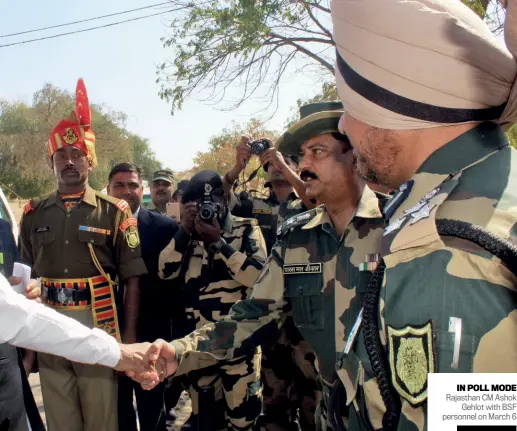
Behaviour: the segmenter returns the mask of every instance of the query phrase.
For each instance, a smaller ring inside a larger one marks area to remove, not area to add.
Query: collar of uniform
[[[97,204],[95,192],[89,185],[87,185],[83,196],[82,201],[94,207],[97,207]],[[45,208],[54,205],[59,204],[57,203],[62,201],[59,198],[59,191],[56,191],[56,193],[52,194],[47,200],[44,206]]]
[[[429,192],[435,189],[448,178],[451,173],[458,172],[493,152],[508,145],[502,127],[492,123],[483,123],[478,126],[454,139],[433,153],[421,166],[412,179],[413,184],[407,197],[399,202],[393,210],[393,214],[390,220],[402,217],[404,213],[415,205]]]
[[[306,230],[311,229],[318,226],[322,225],[325,223],[329,223],[332,227],[332,222],[324,205],[322,205],[316,208],[316,215],[307,223],[301,227],[301,229]]]
[[[365,219],[376,218],[382,218],[382,213],[379,207],[379,202],[377,197],[373,191],[369,187],[365,185],[355,214],[353,218],[361,218]]]
[[[97,207],[97,201],[95,191],[88,185],[87,184],[85,191],[82,201],[94,207]]]
[[[227,215],[222,225],[222,229],[227,232],[229,233],[232,231],[233,225],[233,219],[229,211],[228,210]]]
[[[448,174],[461,170],[494,151],[500,148],[507,146],[508,142],[501,127],[493,123],[483,123],[475,128],[461,135],[448,143],[430,155],[428,159],[422,164],[416,173]]]

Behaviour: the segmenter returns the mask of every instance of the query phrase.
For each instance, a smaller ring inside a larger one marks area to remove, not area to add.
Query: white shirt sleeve
[[[15,346],[60,356],[73,361],[91,364],[98,364],[113,367],[117,364],[120,358],[120,347],[116,340],[105,332],[98,329],[91,329],[72,319],[58,313],[54,310],[43,305],[27,299],[13,290],[6,279],[0,273],[0,343],[8,343]]]

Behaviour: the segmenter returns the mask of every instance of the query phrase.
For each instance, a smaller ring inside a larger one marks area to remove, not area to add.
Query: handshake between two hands
[[[121,353],[121,357],[117,365],[115,366],[115,370],[124,372],[132,379],[141,384],[142,388],[146,390],[150,390],[169,376],[175,373],[178,366],[175,349],[171,344],[163,340],[159,339],[152,343],[120,344]]]

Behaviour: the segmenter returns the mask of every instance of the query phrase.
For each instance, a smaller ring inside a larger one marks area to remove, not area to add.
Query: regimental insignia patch
[[[122,223],[120,227],[120,231],[124,232],[128,227],[133,226],[137,227],[137,219],[134,217],[129,217]]]
[[[388,338],[389,360],[392,382],[397,392],[413,406],[417,407],[427,400],[428,374],[435,372],[435,359],[433,345],[433,338],[432,323],[430,321],[425,325],[420,327],[416,326],[407,326],[401,329],[394,329],[388,325]]]
[[[116,204],[117,208],[122,211],[126,211],[129,207],[129,205],[126,201],[121,199]]]
[[[67,143],[68,145],[72,145],[74,144],[78,141],[78,137],[75,132],[72,128],[67,128],[65,131],[65,132],[62,137],[66,144]]]
[[[138,231],[133,227],[129,228],[131,229],[126,229],[124,232],[125,238],[127,243],[130,248],[136,248],[140,243]]]
[[[23,211],[25,215],[32,211],[33,209],[33,202],[31,199],[25,206]]]

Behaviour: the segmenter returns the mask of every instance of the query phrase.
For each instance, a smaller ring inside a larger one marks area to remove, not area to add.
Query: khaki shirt
[[[44,277],[58,279],[84,278],[100,275],[90,255],[88,244],[92,244],[96,256],[105,272],[114,280],[117,275],[121,281],[148,273],[141,257],[140,246],[136,223],[126,202],[100,193],[87,186],[82,201],[68,213],[65,208],[57,192],[44,199],[30,202],[21,221],[21,260],[31,266],[34,277]]]

